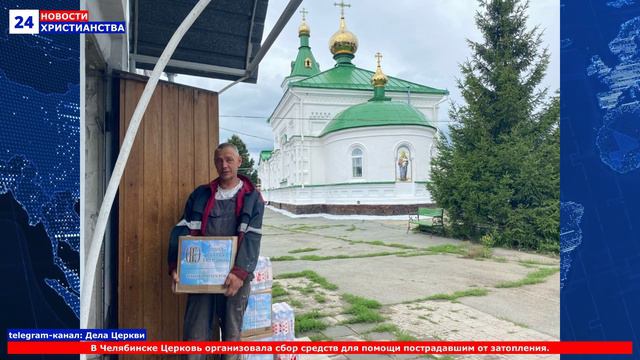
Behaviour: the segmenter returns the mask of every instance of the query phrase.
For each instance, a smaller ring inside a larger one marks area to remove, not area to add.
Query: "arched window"
[[[357,148],[356,148],[351,151],[352,164],[352,176],[355,178],[361,178],[363,175],[363,153],[361,149]]]

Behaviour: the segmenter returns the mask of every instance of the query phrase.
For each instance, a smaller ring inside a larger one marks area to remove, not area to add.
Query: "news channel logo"
[[[89,14],[87,10],[51,10],[17,9],[9,9],[9,34],[60,34],[64,33],[71,34],[93,33],[114,34],[126,34],[126,22],[122,21],[117,22],[89,21]]]
[[[39,10],[11,9],[9,11],[9,34],[39,34],[40,18]]]

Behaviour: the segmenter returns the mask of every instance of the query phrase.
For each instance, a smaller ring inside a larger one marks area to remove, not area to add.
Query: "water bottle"
[[[276,303],[272,305],[272,331],[274,339],[275,340],[279,341],[280,327],[280,310],[281,303]]]
[[[264,258],[265,268],[265,289],[271,289],[273,284],[273,271],[272,264],[270,258],[266,257]]]
[[[292,340],[294,340],[295,336],[295,316],[294,309],[288,304],[287,305],[288,332],[289,330],[287,339]]]

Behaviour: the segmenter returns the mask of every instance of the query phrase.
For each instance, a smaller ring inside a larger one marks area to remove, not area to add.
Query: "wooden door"
[[[166,82],[159,82],[139,128],[119,189],[118,260],[118,328],[146,328],[148,340],[182,340],[182,327],[186,296],[173,294],[170,288],[166,257],[170,232],[173,226],[180,220],[187,198],[196,186],[207,183],[217,175],[213,163],[213,152],[217,146],[219,130],[217,93]],[[120,142],[122,142],[129,122],[146,83],[146,78],[122,73],[119,76],[119,112]]]

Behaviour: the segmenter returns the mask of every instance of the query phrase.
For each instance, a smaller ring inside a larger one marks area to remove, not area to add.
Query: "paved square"
[[[265,216],[261,255],[272,257],[275,281],[286,292],[273,301],[286,301],[293,305],[297,317],[314,312],[323,330],[311,330],[301,335],[311,335],[314,339],[394,340],[398,339],[439,340],[559,340],[559,257],[495,248],[490,258],[477,257],[477,245],[469,242],[406,230],[406,220],[336,220],[319,217],[291,218],[267,208]],[[343,294],[349,294],[378,302],[381,307],[375,310],[384,320],[374,323],[358,322],[347,310],[351,306]],[[446,359],[558,359],[560,356],[537,356],[457,355],[440,357]],[[300,272],[310,270],[338,288],[332,290],[305,276],[279,279],[278,275]],[[540,283],[526,284],[522,280],[537,272],[546,273]],[[376,355],[379,359],[421,358],[417,355]],[[373,356],[333,355],[332,359],[373,359]]]

